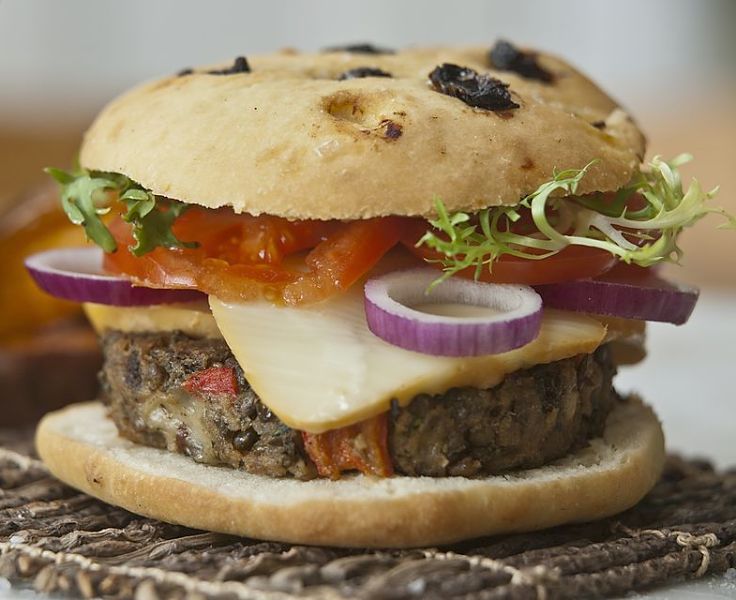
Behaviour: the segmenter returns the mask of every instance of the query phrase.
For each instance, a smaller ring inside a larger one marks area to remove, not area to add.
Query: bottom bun
[[[664,440],[660,425],[652,410],[633,397],[617,406],[609,416],[602,438],[593,439],[586,448],[543,467],[481,479],[410,477],[379,479],[356,475],[336,481],[276,479],[225,468],[198,464],[188,457],[131,443],[120,437],[101,403],[77,404],[44,417],[35,436],[38,452],[50,471],[61,480],[102,500],[146,516],[195,528],[290,543],[368,547],[406,547],[443,544],[480,536],[540,529],[565,523],[594,520],[623,511],[638,502],[658,480],[664,461]]]

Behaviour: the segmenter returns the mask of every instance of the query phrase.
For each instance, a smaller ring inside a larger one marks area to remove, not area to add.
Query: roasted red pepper
[[[236,374],[234,369],[229,367],[213,367],[198,371],[189,376],[183,383],[183,388],[192,393],[201,393],[224,394],[234,397],[238,394],[239,388]]]
[[[387,415],[384,413],[378,416],[353,425],[317,434],[302,432],[305,449],[317,468],[319,476],[339,479],[343,471],[357,470],[364,474],[382,477],[392,476],[394,472],[388,448],[388,426]]]

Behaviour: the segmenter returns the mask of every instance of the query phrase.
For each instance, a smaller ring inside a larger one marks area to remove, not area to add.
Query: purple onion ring
[[[598,279],[587,279],[563,283],[534,286],[540,295],[546,307],[633,319],[683,324],[688,320],[698,300],[699,291],[696,287],[673,283],[659,277],[655,273],[644,277],[633,278],[629,281]]]
[[[438,276],[438,272],[430,267],[394,272],[368,281],[364,287],[367,324],[372,333],[390,343],[405,349],[440,356],[474,356],[502,353],[526,345],[538,336],[542,318],[542,300],[531,287],[522,285],[483,283],[459,278],[450,278],[428,290],[429,286]],[[412,307],[423,304],[455,304],[491,308],[495,313],[481,317],[443,316],[417,310]]]
[[[69,300],[119,306],[135,306],[189,302],[207,299],[204,294],[195,290],[171,289],[158,289],[135,286],[126,278],[109,275],[102,272],[102,249],[95,247],[82,247],[47,250],[28,257],[25,261],[25,266],[38,286],[51,295]]]

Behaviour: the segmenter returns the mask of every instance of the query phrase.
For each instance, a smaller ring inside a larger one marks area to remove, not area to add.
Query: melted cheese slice
[[[404,405],[419,393],[438,394],[457,386],[491,387],[501,382],[507,374],[542,363],[547,363],[594,351],[606,337],[606,327],[598,320],[576,313],[546,310],[539,336],[526,346],[506,353],[468,358],[440,357],[411,352],[389,344],[371,333],[366,324],[362,291],[358,289],[316,305],[296,308],[275,306],[267,302],[229,303],[210,297],[210,308],[222,334],[242,368],[249,383],[264,403],[289,427],[314,433],[348,425],[388,410],[393,399]]]
[[[194,337],[203,337],[218,338],[222,337],[208,307],[205,303],[196,303],[161,305],[138,307],[122,307],[88,303],[84,303],[83,307],[86,315],[96,332],[101,334],[108,330],[117,330],[127,332],[171,331],[177,330]]]

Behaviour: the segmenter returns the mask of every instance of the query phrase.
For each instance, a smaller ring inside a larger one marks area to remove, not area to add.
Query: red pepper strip
[[[200,393],[225,394],[232,397],[237,396],[239,388],[235,370],[229,367],[213,367],[195,372],[186,379],[183,384],[184,389],[191,393]]]
[[[366,475],[389,477],[394,474],[391,458],[388,449],[388,421],[386,412],[376,417],[345,427],[318,434],[302,432],[305,449],[317,468],[319,475],[335,480],[340,478],[342,471],[357,470]]]

